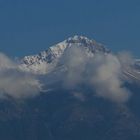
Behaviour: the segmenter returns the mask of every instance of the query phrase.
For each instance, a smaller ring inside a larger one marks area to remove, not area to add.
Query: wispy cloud
[[[95,57],[91,57],[86,54],[86,51],[79,47],[74,46],[68,49],[67,49],[65,53],[62,57],[62,59],[61,63],[66,66],[67,70],[67,71],[64,75],[64,72],[61,77],[62,77],[64,85],[64,87],[73,89],[77,87],[81,84],[87,84],[92,87],[91,88],[91,89],[96,90],[96,95],[116,102],[125,102],[129,99],[130,95],[131,94],[129,90],[122,85],[124,85],[124,81],[122,79],[122,66],[128,66],[131,61],[132,63],[132,59],[131,56],[126,53],[123,53],[118,55],[110,54],[98,53],[93,56]]]
[[[93,72],[92,78],[91,81],[97,92],[97,94],[98,96],[110,99],[111,101],[120,102],[124,102],[128,100],[130,95],[130,93],[128,89],[123,86],[124,84],[121,77],[122,75],[122,66],[120,62],[116,56],[111,54],[107,54],[109,55],[99,55],[95,57],[93,65],[94,64],[95,66]],[[123,60],[125,61],[124,58]]]
[[[18,67],[18,65],[13,61],[5,55],[2,53],[0,53],[0,97],[3,98],[7,97],[8,96],[16,98],[22,98],[31,97],[39,93],[40,88],[40,84],[38,80],[32,75],[31,74],[22,72]]]
[[[88,85],[91,90],[90,92],[96,91],[96,95],[103,98],[108,99],[115,102],[126,102],[129,98],[131,94],[129,90],[124,86],[124,82],[122,79],[123,71],[124,67],[128,67],[134,62],[133,59],[129,53],[119,53],[119,55],[101,53],[97,53],[93,56],[91,56],[85,51],[84,47],[75,46],[75,45],[66,49],[59,62],[58,63],[66,68],[63,72],[56,68],[57,74],[51,76],[48,80],[45,75],[45,80],[41,81],[45,86],[48,83],[44,81],[49,81],[53,83],[53,78],[55,82],[56,81],[61,80],[62,82],[63,88],[67,88],[71,90],[74,96],[79,99],[84,100],[85,95],[85,91],[80,90],[80,92],[78,92],[77,88],[82,85]],[[37,77],[28,72],[29,73],[22,71],[18,64],[12,60],[2,53],[0,53],[0,98],[4,98],[8,96],[13,97],[18,99],[23,98],[32,97],[39,94],[41,89],[41,84]],[[54,86],[50,88],[55,88]]]

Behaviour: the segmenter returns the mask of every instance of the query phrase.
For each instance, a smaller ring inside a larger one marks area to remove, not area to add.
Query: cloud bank
[[[91,81],[97,92],[97,94],[98,96],[110,99],[111,101],[120,102],[125,102],[129,99],[130,93],[128,89],[124,87],[124,84],[122,78],[121,80],[122,72],[122,66],[120,62],[117,57],[111,54],[107,54],[109,55],[100,55],[96,57],[95,58],[94,63],[96,67],[95,66],[94,72],[92,76],[92,77]]]
[[[38,94],[41,87],[41,85],[37,79],[32,75],[28,73],[25,73],[18,68],[18,64],[17,64],[5,55],[2,53],[0,53],[0,98],[10,97],[17,98],[25,98],[34,96]]]
[[[125,63],[125,67],[130,65],[130,62],[132,62],[131,56],[127,54],[129,53],[124,53],[117,55],[111,54],[97,53],[93,56],[88,56],[86,51],[82,48],[77,46],[73,46],[73,47],[68,48],[62,57],[62,59],[61,63],[67,68],[67,72],[65,74],[63,73],[61,77],[63,77],[63,83],[64,87],[68,88],[73,89],[83,84],[89,85],[96,93],[97,96],[101,97],[117,102],[127,102],[131,94],[129,90],[128,89],[124,87],[124,82],[122,78],[123,72],[123,67]]]
[[[65,50],[64,54],[63,54],[58,63],[60,65],[66,70],[58,69],[57,65],[55,68],[57,72],[56,71],[55,77],[51,72],[52,76],[48,78],[44,76],[46,79],[42,81],[43,85],[47,85],[47,82],[55,81],[61,81],[63,88],[66,88],[72,90],[74,97],[84,100],[84,92],[77,91],[78,86],[87,85],[90,87],[91,92],[95,93],[96,90],[96,95],[103,98],[108,99],[114,102],[121,103],[127,102],[131,94],[129,90],[124,86],[124,81],[122,78],[124,68],[127,68],[134,63],[133,59],[129,53],[119,53],[118,55],[101,53],[102,52],[96,52],[94,55],[87,50],[83,47],[73,45]],[[22,71],[18,64],[12,60],[2,53],[0,53],[0,98],[11,97],[18,99],[32,97],[39,94],[42,89],[41,87],[42,85],[38,79],[38,77],[36,77],[30,73]]]

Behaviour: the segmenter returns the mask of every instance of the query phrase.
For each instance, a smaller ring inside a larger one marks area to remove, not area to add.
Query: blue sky
[[[83,35],[96,40],[106,45],[115,52],[123,50],[132,51],[133,54],[140,57],[140,1],[138,0],[68,0],[6,0],[0,0],[0,51],[5,53],[11,56],[16,56],[21,57],[25,55],[32,54],[39,52],[56,43],[62,41],[67,38],[76,34]]]

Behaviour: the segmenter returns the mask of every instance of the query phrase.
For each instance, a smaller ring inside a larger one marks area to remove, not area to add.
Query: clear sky
[[[21,57],[25,55],[37,53],[38,52],[44,50],[48,47],[65,39],[76,34],[83,35],[96,40],[107,45],[111,49],[116,52],[117,51],[125,50],[132,51],[133,54],[140,57],[140,0],[0,0],[0,51],[5,53],[11,56],[16,56]]]

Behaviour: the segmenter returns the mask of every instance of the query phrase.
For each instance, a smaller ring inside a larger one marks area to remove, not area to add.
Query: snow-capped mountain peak
[[[111,51],[110,50],[104,47],[105,46],[101,44],[96,42],[95,40],[89,39],[87,37],[75,35],[74,37],[71,37],[65,40],[64,41],[50,47],[47,50],[43,51],[36,55],[25,56],[22,60],[22,65],[21,63],[20,68],[25,69],[23,70],[29,71],[33,73],[39,74],[43,74],[48,72],[52,70],[54,66],[56,66],[57,63],[59,59],[65,51],[65,49],[73,46],[82,47],[87,51],[87,54],[92,55],[94,55],[94,53],[99,52],[107,53]]]

